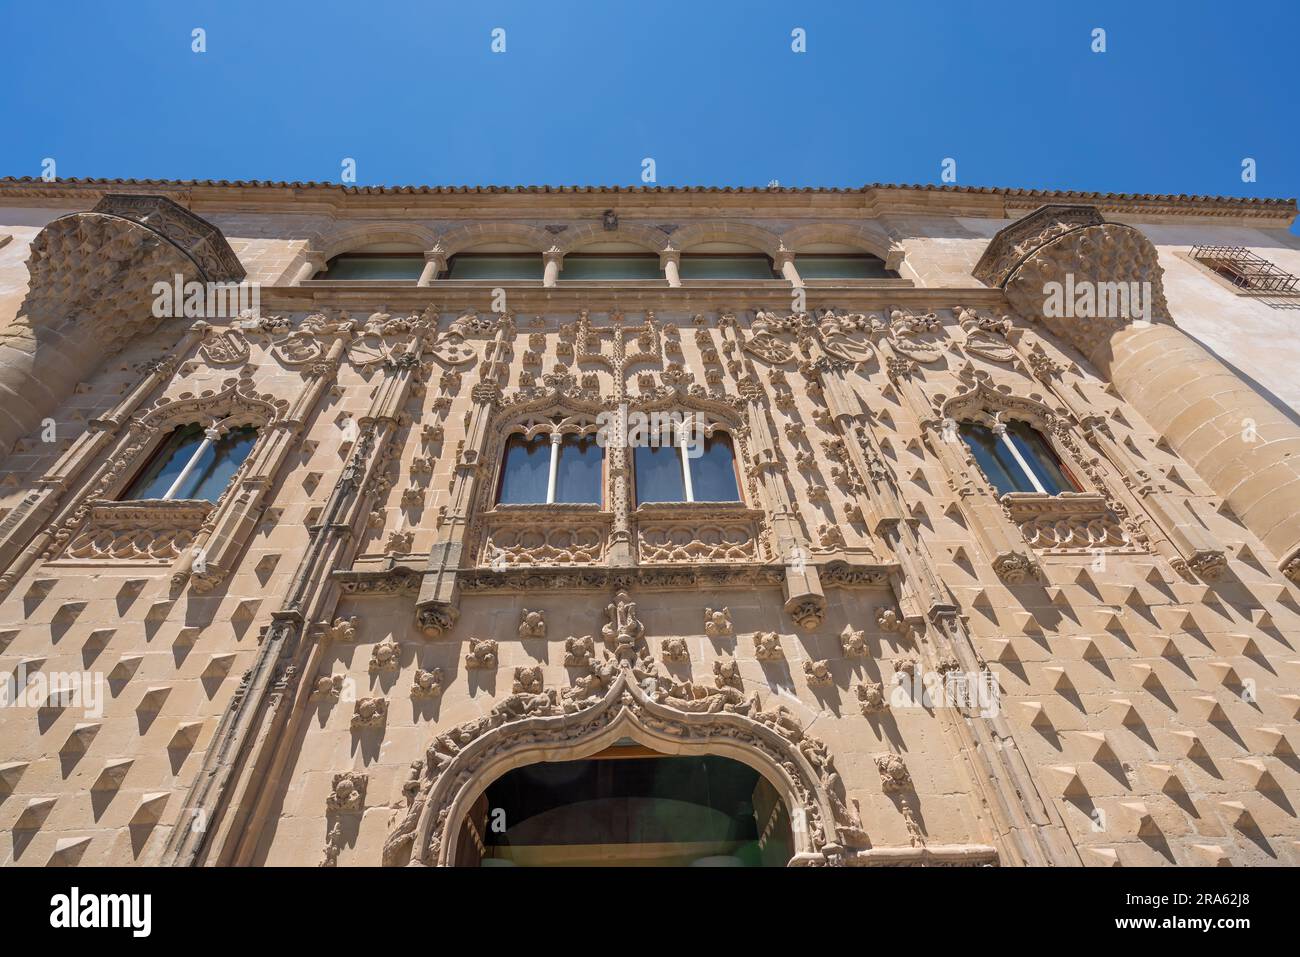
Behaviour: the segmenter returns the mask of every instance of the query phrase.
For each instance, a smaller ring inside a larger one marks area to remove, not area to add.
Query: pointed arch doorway
[[[795,851],[789,811],[774,786],[751,765],[715,754],[667,755],[625,737],[596,754],[577,760],[545,761],[510,769],[490,783],[466,814],[456,846],[458,866],[654,866],[741,867],[786,866]]]

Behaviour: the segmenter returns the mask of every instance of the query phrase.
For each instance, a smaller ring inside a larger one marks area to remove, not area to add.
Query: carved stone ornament
[[[326,799],[327,810],[334,812],[359,812],[363,806],[369,777],[365,772],[348,771],[334,774],[330,792]]]
[[[727,688],[732,688],[739,691],[743,689],[743,683],[740,673],[739,663],[733,658],[714,660],[713,670],[715,686],[720,689]]]
[[[524,609],[522,613],[522,619],[518,629],[518,636],[522,639],[538,638],[543,640],[546,636],[546,627],[543,612]]]
[[[368,669],[371,674],[396,672],[399,668],[400,662],[400,644],[390,636],[379,642],[373,647]]]
[[[887,793],[907,790],[912,787],[912,780],[909,772],[902,758],[896,754],[890,753],[875,757],[874,762],[880,774],[882,787]]]
[[[357,633],[357,627],[359,619],[356,615],[348,618],[336,618],[332,624],[324,627],[322,631],[322,638],[327,641],[355,641]]]
[[[827,660],[804,660],[804,671],[808,686],[821,688],[833,686],[833,675]]]
[[[729,608],[725,607],[719,609],[705,608],[704,629],[706,635],[711,638],[725,637],[733,634],[733,628]]]
[[[733,689],[717,690],[701,698],[683,698],[680,685],[660,672],[645,652],[633,659],[610,664],[617,669],[603,693],[583,698],[555,694],[512,696],[487,714],[438,735],[427,750],[425,764],[409,807],[390,834],[383,851],[384,865],[418,864],[447,866],[456,859],[462,821],[481,788],[475,782],[491,781],[510,768],[552,759],[561,747],[576,758],[594,754],[622,738],[630,737],[646,746],[671,753],[709,753],[744,761],[759,770],[774,786],[795,820],[795,864],[847,863],[856,847],[870,847],[859,818],[844,797],[842,781],[826,745],[805,733],[801,724],[785,707],[763,712],[756,696],[746,699]]]
[[[755,656],[759,661],[776,661],[784,659],[784,652],[781,645],[779,633],[773,632],[757,632],[753,637]]]
[[[686,639],[678,637],[664,639],[661,643],[662,658],[665,663],[682,662],[689,661],[689,648]]]
[[[317,677],[310,694],[310,700],[320,702],[339,699],[345,676],[338,674],[333,675],[322,675]]]
[[[498,642],[492,639],[480,639],[470,638],[469,643],[469,648],[464,660],[465,668],[472,670],[495,670],[498,662]]]
[[[884,693],[883,684],[879,682],[864,682],[856,685],[856,695],[859,701],[861,711],[864,716],[875,714],[888,709],[888,700]]]
[[[379,696],[373,696],[358,699],[354,706],[354,711],[351,721],[351,730],[356,731],[381,728],[386,722],[388,707],[388,700]]]
[[[513,694],[524,694],[537,695],[543,692],[543,674],[541,666],[532,666],[530,667],[517,667],[514,672],[514,679],[512,689]]]
[[[443,672],[439,667],[429,671],[417,667],[409,694],[413,698],[431,698],[440,697],[443,691]]]
[[[847,624],[840,635],[840,641],[842,652],[845,658],[864,658],[869,656],[869,647],[866,640],[866,632],[862,630],[854,630]]]
[[[605,608],[606,623],[602,628],[602,638],[605,644],[609,646],[619,660],[630,660],[634,657],[640,640],[644,635],[644,627],[636,615],[636,604],[631,601],[627,592],[619,592],[614,601]]]
[[[825,599],[820,597],[808,597],[790,601],[786,606],[785,610],[799,627],[807,631],[812,631],[820,626],[825,616]]]
[[[595,659],[595,642],[592,635],[578,637],[572,636],[565,639],[565,654],[564,663],[566,667],[587,669],[591,667]]]

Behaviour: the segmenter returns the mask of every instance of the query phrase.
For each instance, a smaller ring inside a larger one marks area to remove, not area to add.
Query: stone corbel
[[[93,210],[58,217],[43,228],[30,245],[28,291],[14,319],[0,333],[0,457],[6,455],[13,444],[59,408],[78,382],[91,381],[106,356],[115,354],[138,336],[149,333],[176,316],[162,316],[154,288],[160,282],[239,282],[246,272],[218,229],[171,201],[157,195],[105,195]]]
[[[900,270],[903,264],[905,257],[905,250],[899,243],[894,243],[889,247],[884,260],[884,264],[885,268],[896,272]]]

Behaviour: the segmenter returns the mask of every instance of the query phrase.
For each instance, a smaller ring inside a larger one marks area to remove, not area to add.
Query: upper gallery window
[[[121,500],[171,500],[176,499],[217,501],[256,442],[257,430],[250,426],[238,427],[221,434],[205,429],[197,422],[177,427],[163,442],[122,496]]]
[[[656,280],[664,278],[658,255],[639,253],[573,253],[564,257],[560,280]]]
[[[424,267],[425,257],[418,253],[393,253],[369,252],[341,254],[330,260],[325,271],[317,275],[317,279],[337,281],[358,280],[418,280]]]
[[[680,254],[679,275],[682,280],[736,279],[769,280],[776,278],[771,259],[762,253],[735,253],[690,252]]]
[[[958,426],[960,435],[973,454],[979,467],[1000,495],[1012,492],[1046,493],[1052,495],[1080,490],[1079,486],[1068,473],[1044,437],[1029,425],[1019,421],[1008,421],[1003,428],[997,429],[965,421]]]
[[[896,271],[885,268],[884,261],[873,255],[864,253],[798,253],[795,260],[795,266],[802,279],[865,279],[900,278]]]
[[[734,452],[730,437],[720,431],[692,443],[687,432],[681,433],[679,441],[673,442],[667,435],[657,444],[638,446],[634,451],[636,494],[638,504],[661,502],[739,502],[740,498]]]
[[[495,252],[491,253],[459,253],[451,257],[448,266],[447,278],[453,280],[542,280],[544,273],[543,255],[535,253]]]
[[[600,504],[603,472],[603,451],[594,436],[555,432],[538,434],[530,439],[519,433],[512,434],[507,441],[503,457],[498,499],[498,504]]]

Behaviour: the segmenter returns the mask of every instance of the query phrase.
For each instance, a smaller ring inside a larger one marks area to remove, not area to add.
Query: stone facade
[[[881,187],[842,191],[346,189],[321,185],[0,182],[0,589],[0,664],[34,688],[80,672],[103,679],[99,707],[65,706],[47,695],[0,709],[0,860],[7,864],[443,865],[464,858],[466,813],[490,782],[514,767],[589,756],[627,738],[658,752],[728,756],[758,770],[788,807],[798,865],[1300,864],[1297,644],[1300,640],[1300,426],[1190,335],[1225,293],[1178,250],[1232,230],[1295,272],[1294,202]],[[638,505],[630,490],[631,450],[606,447],[601,505],[500,506],[495,497],[507,436],[545,421],[588,433],[600,419],[654,411],[694,413],[735,444],[741,502]],[[217,502],[121,501],[123,489],[171,428],[191,421],[257,429],[257,443]],[[997,494],[952,425],[1029,423],[1082,486],[1077,492]],[[155,281],[259,283],[260,315],[158,319],[149,306]],[[1044,305],[1046,287],[1072,281],[1149,283],[1150,319],[1059,317]],[[430,266],[417,282],[313,280],[332,255],[378,244],[421,250]],[[602,242],[658,253],[663,281],[564,281],[564,255]],[[543,281],[470,282],[437,278],[451,255],[505,244],[545,255]],[[682,280],[680,254],[720,242],[769,254],[782,280]],[[896,280],[801,280],[798,254],[828,244],[871,252],[899,272]],[[1234,363],[1282,396],[1282,380],[1243,343]],[[1000,693],[988,700],[959,695],[993,675]],[[1239,302],[1248,329],[1274,306]]]

